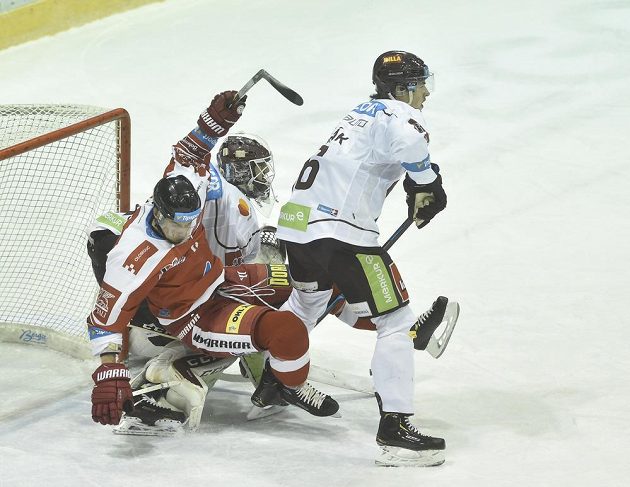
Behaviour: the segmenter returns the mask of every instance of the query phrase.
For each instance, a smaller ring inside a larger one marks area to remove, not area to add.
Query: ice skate
[[[436,466],[444,463],[445,439],[423,435],[409,420],[410,414],[382,412],[376,442],[381,447],[375,463],[380,466]]]
[[[444,353],[457,322],[460,310],[459,304],[454,301],[449,301],[445,296],[439,296],[432,305],[431,308],[422,314],[410,329],[410,333],[416,350],[425,350],[437,359]],[[438,337],[434,333],[443,323],[445,325],[443,330]]]
[[[268,362],[263,371],[260,383],[251,398],[253,404],[261,409],[270,406],[285,406],[289,404],[299,407],[316,416],[334,416],[339,417],[338,411],[339,407],[338,403],[331,397],[318,391],[307,382],[296,388],[290,388],[285,386],[274,376]]]
[[[124,414],[120,422],[113,430],[114,434],[127,435],[152,436],[171,436],[183,432],[186,419],[184,413],[170,409],[165,407],[159,406],[156,400],[144,394],[141,400],[136,403],[132,412]]]

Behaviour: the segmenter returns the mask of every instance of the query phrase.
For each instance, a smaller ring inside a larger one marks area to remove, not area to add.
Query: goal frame
[[[131,122],[129,113],[124,108],[116,108],[44,134],[5,148],[0,148],[0,161],[2,161],[68,138],[94,128],[113,122],[118,122],[117,145],[118,168],[117,183],[117,210],[123,212],[128,211],[130,207],[130,171],[131,149]],[[37,326],[26,323],[15,323],[0,320],[0,342],[8,342],[32,345],[58,351],[80,359],[92,359],[88,340],[66,334],[47,327]],[[94,280],[95,289],[98,287]]]

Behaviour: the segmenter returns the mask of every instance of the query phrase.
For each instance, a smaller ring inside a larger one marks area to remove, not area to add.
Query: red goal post
[[[90,357],[85,321],[94,303],[98,289],[86,250],[88,231],[97,216],[110,210],[128,211],[130,202],[130,117],[126,110],[120,108],[112,110],[82,105],[0,105],[0,340],[23,343],[55,349],[79,357]]]

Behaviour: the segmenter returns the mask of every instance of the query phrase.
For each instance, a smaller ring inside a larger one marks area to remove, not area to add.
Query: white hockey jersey
[[[378,246],[379,231],[377,224],[388,191],[407,172],[412,179],[421,185],[432,182],[438,175],[432,170],[428,147],[429,137],[421,111],[397,100],[378,100],[362,102],[344,117],[320,151],[308,160],[299,175],[289,201],[282,207],[278,223],[277,238],[301,244],[323,238],[332,238],[359,246]]]
[[[257,254],[260,249],[260,232],[259,225],[255,210],[246,196],[235,186],[226,181],[216,168],[212,166],[222,181],[222,194],[219,198],[206,200],[202,222],[205,228],[207,239],[211,249],[223,262],[225,266],[230,266],[254,262]]]

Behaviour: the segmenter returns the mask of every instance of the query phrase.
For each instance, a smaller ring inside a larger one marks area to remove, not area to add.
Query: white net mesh
[[[46,331],[29,329],[34,326],[87,341],[85,320],[93,305],[97,288],[86,251],[87,231],[97,216],[118,206],[119,142],[119,121],[113,121],[7,159],[0,160],[0,326],[24,326],[22,341],[47,342]],[[0,107],[0,150],[53,131],[106,112],[96,107],[62,105],[54,106],[13,105]]]

